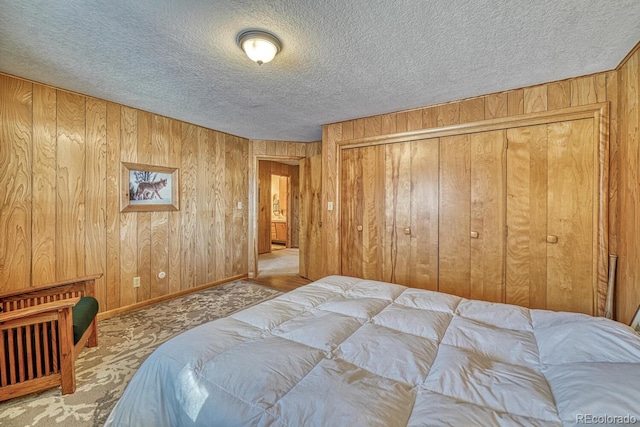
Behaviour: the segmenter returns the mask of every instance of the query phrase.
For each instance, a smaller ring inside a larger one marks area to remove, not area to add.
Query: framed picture
[[[146,211],[172,211],[179,210],[179,184],[178,169],[174,168],[142,164],[121,162],[121,212]]]
[[[636,333],[640,334],[640,306],[639,306],[634,315],[631,321],[630,325],[636,332]]]

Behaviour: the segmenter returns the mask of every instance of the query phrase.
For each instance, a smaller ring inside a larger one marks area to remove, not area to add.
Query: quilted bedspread
[[[640,423],[640,337],[630,328],[614,321],[579,314],[528,309],[511,305],[483,302],[391,284],[339,276],[330,276],[219,320],[192,329],[163,344],[142,364],[109,417],[107,425],[120,426],[422,426],[426,425],[479,426],[507,425],[544,426]]]

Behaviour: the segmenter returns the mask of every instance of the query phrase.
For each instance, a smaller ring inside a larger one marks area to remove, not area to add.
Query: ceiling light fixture
[[[252,60],[260,65],[271,61],[281,49],[281,42],[276,36],[267,32],[259,30],[246,30],[238,34],[236,38],[237,43],[247,55]]]

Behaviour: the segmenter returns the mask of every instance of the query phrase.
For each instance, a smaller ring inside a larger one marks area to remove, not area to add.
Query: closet
[[[602,202],[608,196],[599,190],[607,178],[607,132],[601,132],[606,122],[606,105],[598,104],[590,107],[574,108],[555,113],[539,113],[445,128],[369,140],[347,141],[340,149],[340,238],[342,274],[444,292],[468,298],[509,303],[530,307],[596,314],[599,291],[606,290],[606,204]]]

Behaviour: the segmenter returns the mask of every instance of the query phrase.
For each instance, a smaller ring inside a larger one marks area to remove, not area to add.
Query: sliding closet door
[[[596,135],[592,118],[558,123],[548,125],[548,189],[547,252],[547,308],[554,310],[567,310],[592,314],[595,296],[596,273],[597,213],[595,206],[597,160],[595,150]]]
[[[385,198],[385,149],[382,145],[342,150],[341,205],[341,271],[343,275],[358,277],[375,280],[383,280],[383,249],[385,229],[385,212],[384,208]]]
[[[411,141],[411,187],[410,202],[411,206],[410,221],[410,258],[407,275],[409,279],[407,285],[418,288],[437,291],[438,287],[438,251],[439,227],[438,220],[439,162],[439,139],[434,139]]]
[[[438,139],[431,139],[342,150],[341,203],[341,274],[369,279],[386,281],[424,289],[437,290],[438,271]]]
[[[437,290],[438,258],[438,139],[429,139],[401,143],[387,144],[385,150],[385,230],[383,250],[383,280],[423,289]]]
[[[583,119],[508,130],[508,155],[507,159],[508,183],[507,222],[508,220],[506,302],[533,308],[571,311],[593,314],[595,296],[597,256],[597,161],[596,144],[598,139],[593,119]]]
[[[464,297],[470,297],[470,221],[471,199],[470,139],[468,135],[440,138],[439,192],[439,291]]]
[[[505,131],[495,131],[441,138],[440,149],[439,272],[439,291],[464,297],[499,302],[504,298],[505,190]]]
[[[470,298],[496,302],[504,302],[505,247],[506,221],[505,215],[506,201],[506,134],[504,130],[479,133],[470,135],[471,163],[470,268]]]
[[[506,287],[506,302],[530,308],[547,308],[547,245],[546,241],[547,217],[547,195],[548,191],[547,178],[547,125],[509,129],[507,133],[508,144],[507,157],[507,220],[508,234],[507,238]]]

